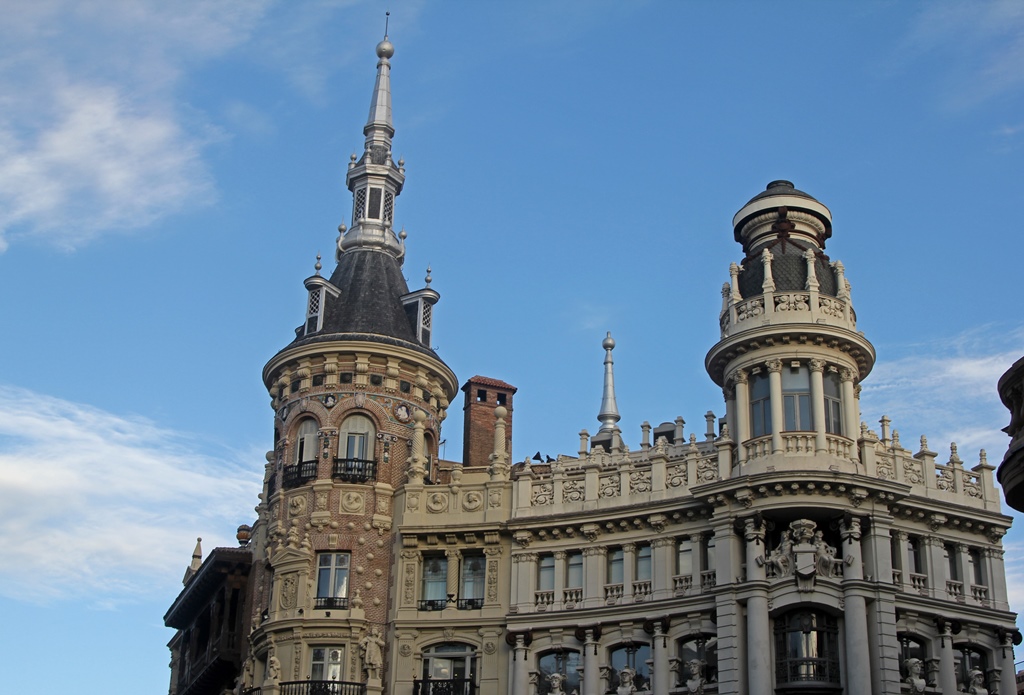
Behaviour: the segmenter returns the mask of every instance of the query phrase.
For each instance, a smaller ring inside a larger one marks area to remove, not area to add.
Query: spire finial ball
[[[611,350],[614,349],[616,343],[612,338],[609,330],[606,337],[602,343],[602,347],[607,350]]]
[[[392,43],[386,38],[376,45],[376,54],[379,58],[386,59],[390,59],[394,54],[394,47]]]

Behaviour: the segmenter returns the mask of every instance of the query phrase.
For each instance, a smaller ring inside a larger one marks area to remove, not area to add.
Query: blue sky
[[[2,0],[0,31],[0,497],[0,642],[11,692],[36,688],[40,678],[76,683],[78,693],[163,692],[169,679],[162,614],[175,596],[197,535],[207,548],[232,542],[235,526],[251,521],[273,419],[260,370],[303,320],[304,289],[318,252],[331,260],[337,226],[351,207],[343,178],[349,154],[360,148],[385,8],[392,10],[395,151],[406,159],[408,185],[396,205],[396,223],[409,231],[406,276],[418,287],[429,263],[442,298],[435,315],[435,346],[461,379],[482,373],[517,385],[513,456],[576,451],[580,428],[596,429],[604,331],[614,334],[620,423],[632,448],[639,444],[639,424],[682,417],[699,432],[707,409],[723,412],[722,396],[703,371],[703,357],[716,340],[721,286],[741,254],[730,233],[732,214],[772,179],[787,178],[831,207],[835,227],[827,253],[845,263],[861,328],[878,349],[878,365],[863,387],[863,418],[873,425],[887,413],[909,447],[923,433],[940,453],[954,440],[968,464],[982,447],[996,464],[1008,444],[994,381],[1023,352],[1024,320],[1017,309],[1024,140],[1024,4],[1017,2],[390,2],[196,2]],[[1024,608],[1024,529],[1005,539],[1014,604]],[[461,456],[461,413],[457,404],[444,432],[448,459]]]

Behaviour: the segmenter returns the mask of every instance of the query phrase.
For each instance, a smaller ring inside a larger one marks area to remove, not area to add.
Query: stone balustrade
[[[856,313],[848,300],[821,295],[816,291],[786,292],[767,292],[761,295],[736,300],[729,298],[720,315],[721,335],[723,339],[747,330],[765,325],[798,322],[841,327],[852,331],[856,331]]]

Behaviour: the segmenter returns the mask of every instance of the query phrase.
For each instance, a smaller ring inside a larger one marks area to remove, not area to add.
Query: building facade
[[[347,179],[353,202],[350,227],[340,226],[334,272],[305,279],[308,304],[295,339],[270,360],[262,373],[274,413],[274,449],[268,452],[256,523],[239,537],[253,561],[247,576],[247,631],[235,689],[257,695],[431,695],[778,694],[1014,693],[1015,614],[1009,612],[1001,540],[1008,527],[984,452],[973,466],[960,459],[955,445],[941,458],[922,437],[918,450],[905,449],[887,417],[875,431],[862,422],[858,396],[876,353],[858,327],[844,266],[824,253],[833,225],[829,208],[786,181],[775,181],[738,211],[732,225],[744,258],[730,265],[718,318],[722,338],[708,353],[704,368],[724,393],[724,415],[706,412],[702,431],[687,434],[684,419],[642,427],[640,444],[632,449],[617,424],[612,336],[604,338],[604,390],[597,433],[581,432],[578,452],[543,461],[510,461],[514,386],[478,375],[462,385],[465,447],[461,463],[438,458],[441,426],[460,390],[454,373],[430,347],[437,293],[429,284],[411,292],[401,272],[406,238],[393,230],[395,206],[405,181],[403,161],[392,160],[390,65],[394,47],[381,41],[363,154],[350,161]],[[172,660],[181,661],[181,632],[171,641]]]

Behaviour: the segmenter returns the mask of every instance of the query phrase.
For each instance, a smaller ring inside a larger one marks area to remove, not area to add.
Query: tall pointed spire
[[[394,47],[385,33],[384,39],[376,47],[376,53],[378,57],[376,81],[370,105],[368,120],[364,130],[366,137],[366,146],[368,150],[376,146],[384,146],[390,152],[394,129],[392,118],[390,79],[390,64],[389,60],[394,54]]]
[[[337,257],[350,250],[361,249],[385,251],[401,262],[405,254],[404,237],[396,235],[392,227],[396,199],[404,186],[404,161],[394,162],[392,155],[392,141],[395,131],[392,119],[390,77],[390,59],[394,54],[394,47],[386,33],[384,39],[375,47],[378,58],[376,80],[371,100],[368,119],[364,129],[365,145],[362,157],[351,156],[345,184],[353,194],[353,202],[351,226],[346,229],[339,240]]]
[[[202,551],[201,544],[202,538],[199,537],[192,555],[192,558],[190,563],[183,578],[183,584],[188,584],[189,580],[192,578],[202,565]]]
[[[617,407],[615,394],[612,351],[615,347],[615,343],[609,331],[601,344],[606,352],[604,363],[604,382],[601,408],[597,418],[602,423],[598,433],[611,432],[616,428],[616,423],[621,419]]]

